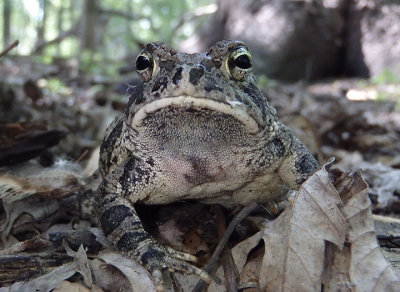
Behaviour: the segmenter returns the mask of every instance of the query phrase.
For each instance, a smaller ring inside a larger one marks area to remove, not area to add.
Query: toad
[[[205,203],[220,204],[227,207],[247,204],[252,201],[263,202],[284,200],[287,187],[297,189],[318,167],[318,163],[308,149],[292,133],[289,128],[278,121],[276,111],[257,87],[255,78],[252,72],[252,58],[247,45],[239,41],[221,41],[210,48],[208,52],[193,54],[180,53],[164,42],[156,42],[147,44],[136,59],[137,72],[142,80],[141,84],[134,86],[126,110],[118,116],[108,128],[100,149],[100,172],[102,181],[96,192],[96,210],[104,233],[118,251],[137,260],[152,273],[154,278],[160,279],[161,271],[167,269],[197,274],[205,279],[209,278],[205,272],[188,262],[197,260],[194,256],[180,252],[159,243],[145,230],[135,210],[135,204],[164,204],[184,200],[198,200]]]

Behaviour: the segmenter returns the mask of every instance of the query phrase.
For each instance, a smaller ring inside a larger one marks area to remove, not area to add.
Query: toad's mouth
[[[244,125],[249,133],[255,133],[259,131],[259,126],[255,119],[249,115],[249,114],[246,110],[246,105],[236,101],[225,103],[204,98],[200,98],[184,95],[179,96],[163,98],[147,104],[140,108],[135,114],[131,122],[132,128],[137,129],[139,128],[142,121],[152,113],[156,112],[158,110],[172,106],[178,106],[183,108],[198,109],[198,110],[205,109],[211,110],[232,116],[234,118]]]

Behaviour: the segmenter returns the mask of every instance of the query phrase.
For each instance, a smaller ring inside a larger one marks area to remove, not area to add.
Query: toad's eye
[[[227,59],[226,64],[226,68],[231,77],[232,77],[237,80],[243,80],[245,77],[248,71],[251,69],[252,65],[252,58],[247,48],[244,47],[240,47],[231,52],[231,53]]]
[[[142,71],[148,68],[152,65],[149,58],[145,56],[141,55],[137,58],[136,62],[136,66],[137,70]]]
[[[136,60],[136,69],[139,76],[145,81],[146,81],[150,80],[153,75],[155,67],[155,63],[153,57],[150,53],[145,50],[143,50],[139,55]]]

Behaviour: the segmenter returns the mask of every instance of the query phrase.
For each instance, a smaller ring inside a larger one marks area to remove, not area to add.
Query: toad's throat
[[[208,109],[232,116],[234,118],[244,125],[249,133],[257,133],[259,130],[259,126],[255,119],[246,112],[246,105],[238,102],[231,102],[225,103],[203,98],[192,97],[192,96],[181,95],[181,96],[163,98],[152,102],[145,105],[138,110],[131,121],[131,125],[133,129],[138,129],[142,121],[150,114],[158,110],[172,106],[177,106],[185,108],[198,109]]]

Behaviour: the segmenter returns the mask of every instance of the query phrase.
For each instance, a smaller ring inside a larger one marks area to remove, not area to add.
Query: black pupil
[[[150,58],[148,58],[144,56],[139,56],[136,61],[136,67],[138,71],[144,70],[150,67],[151,63],[149,59]]]
[[[251,66],[251,61],[248,55],[243,54],[239,56],[234,60],[234,65],[242,69],[249,69]]]

